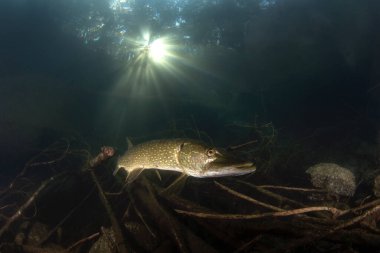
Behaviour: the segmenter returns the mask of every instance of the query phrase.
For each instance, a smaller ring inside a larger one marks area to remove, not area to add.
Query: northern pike
[[[128,139],[128,149],[125,154],[120,157],[114,175],[121,168],[128,172],[127,179],[127,183],[131,182],[145,169],[153,169],[175,171],[180,172],[186,175],[199,178],[212,177],[237,176],[247,174],[255,171],[256,167],[252,162],[239,159],[219,149],[210,146],[200,141],[189,139],[162,139],[160,140],[154,140],[139,144],[134,147]]]

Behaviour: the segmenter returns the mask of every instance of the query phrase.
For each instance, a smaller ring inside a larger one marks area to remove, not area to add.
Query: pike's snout
[[[250,161],[246,161],[242,160],[230,155],[223,153],[223,155],[219,157],[208,165],[206,171],[205,169],[204,177],[215,177],[234,176],[238,176],[248,174],[256,171],[256,167],[254,163]]]

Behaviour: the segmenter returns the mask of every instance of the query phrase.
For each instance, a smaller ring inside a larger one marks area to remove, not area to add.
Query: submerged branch
[[[214,181],[217,186],[233,195],[250,202],[267,208],[272,210],[279,211],[283,211],[284,209],[259,201],[233,190],[228,187],[221,184],[215,181]]]
[[[348,231],[343,230],[348,227],[358,223],[366,218],[379,212],[380,210],[380,205],[378,205],[363,214],[345,222],[331,229],[324,233],[319,233],[294,241],[286,246],[286,249],[277,250],[272,252],[289,252],[293,251],[298,248],[303,247],[307,245],[316,243],[318,241],[328,237],[330,238],[339,234],[337,233],[340,232],[343,234],[343,239],[347,241],[347,235]],[[366,240],[371,244],[377,244],[378,246],[379,237],[364,232],[360,232],[358,235],[360,241]]]
[[[114,149],[110,147],[102,147],[100,153],[94,158],[89,162],[90,168],[90,174],[93,181],[98,191],[99,197],[106,211],[111,222],[112,228],[115,234],[116,247],[117,247],[119,253],[126,253],[127,251],[126,245],[125,245],[122,231],[110,205],[104,192],[98,179],[95,174],[93,168],[114,155]]]
[[[326,192],[326,190],[322,189],[305,188],[293,187],[280,186],[272,185],[261,185],[256,187],[265,188],[278,189],[291,191],[308,192]]]
[[[283,196],[279,194],[271,192],[272,191],[267,190],[261,186],[257,186],[253,184],[244,181],[238,180],[237,180],[238,182],[246,185],[253,188],[262,193],[268,196],[278,200],[282,202],[287,202],[296,205],[296,206],[305,207],[305,205],[301,203],[291,199]]]
[[[32,194],[28,199],[12,216],[8,218],[6,222],[0,229],[0,238],[4,233],[4,232],[8,230],[9,226],[16,221],[19,217],[23,215],[23,212],[33,204],[38,196],[47,186],[49,184],[56,180],[58,177],[62,175],[61,173],[60,175],[54,176],[43,182],[41,184]]]
[[[95,233],[91,235],[81,239],[70,246],[65,250],[69,252],[78,246],[79,245],[84,243],[85,242],[92,240],[94,240],[94,239],[99,237],[100,236],[100,232],[96,232],[98,233]]]
[[[377,205],[371,209],[367,211],[363,214],[352,219],[330,230],[328,234],[326,234],[326,235],[334,233],[340,230],[358,223],[368,217],[380,212],[380,205]]]
[[[377,199],[373,201],[362,205],[354,208],[343,211],[339,216],[342,216],[348,213],[355,213],[361,210],[371,207],[380,205],[380,199]]]
[[[309,207],[290,210],[286,211],[272,212],[257,214],[222,214],[204,213],[194,212],[176,209],[174,210],[178,213],[186,215],[191,216],[202,218],[218,219],[235,220],[239,220],[256,219],[270,217],[282,217],[295,215],[312,212],[323,211],[327,211],[332,213],[334,217],[343,211],[332,207],[321,206],[319,207]]]
[[[89,161],[89,164],[90,168],[93,168],[97,166],[103,162],[111,157],[113,157],[115,153],[115,149],[111,147],[107,146],[103,146],[102,148],[101,146],[101,152],[94,158]]]

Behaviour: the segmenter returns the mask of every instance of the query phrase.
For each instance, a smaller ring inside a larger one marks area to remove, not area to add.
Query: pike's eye
[[[212,149],[208,149],[206,153],[208,157],[214,156],[216,154],[216,150]]]

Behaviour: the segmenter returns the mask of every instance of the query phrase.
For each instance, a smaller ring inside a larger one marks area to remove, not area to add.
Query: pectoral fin
[[[155,170],[157,176],[160,181],[162,181],[162,178],[159,172],[159,170]]]
[[[121,167],[117,167],[117,169],[116,167],[113,173],[113,177],[114,176],[117,174]]]
[[[172,195],[179,194],[183,189],[187,180],[188,176],[187,174],[181,174],[177,179],[161,192],[161,194],[166,195]]]
[[[133,182],[133,181],[137,179],[137,178],[141,173],[144,169],[142,168],[137,168],[139,169],[135,169],[129,172],[128,173],[126,180],[126,183],[129,184]]]

